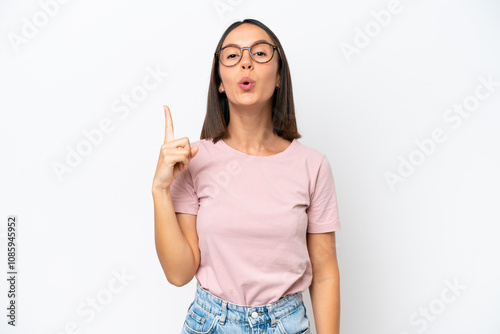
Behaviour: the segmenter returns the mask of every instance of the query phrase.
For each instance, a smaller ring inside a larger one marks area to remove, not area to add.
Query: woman
[[[340,309],[339,274],[335,249],[335,231],[340,229],[334,182],[330,165],[325,155],[297,141],[301,137],[296,127],[291,79],[285,53],[277,37],[269,28],[257,20],[247,19],[233,24],[225,31],[216,48],[209,87],[207,111],[199,141],[191,143],[187,137],[175,139],[170,110],[165,106],[166,132],[153,182],[153,192],[155,220],[155,239],[158,256],[168,281],[175,286],[182,286],[197,278],[196,295],[187,312],[181,333],[310,333],[310,324],[301,294],[309,287],[318,334],[339,333]]]

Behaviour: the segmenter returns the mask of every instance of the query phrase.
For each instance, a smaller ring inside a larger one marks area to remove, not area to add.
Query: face
[[[279,78],[278,67],[279,57],[278,50],[274,51],[273,59],[266,63],[258,63],[251,58],[248,50],[244,50],[240,62],[232,67],[226,67],[219,63],[219,69],[222,82],[218,91],[224,91],[228,99],[230,106],[236,107],[240,105],[250,106],[255,105],[272,104],[272,97],[275,91],[275,87],[279,86]],[[240,47],[249,47],[259,40],[264,40],[274,45],[273,41],[263,29],[255,25],[245,23],[235,28],[228,34],[223,42],[222,47],[231,44],[235,44]],[[250,89],[243,89],[240,85],[240,79],[247,77],[256,82]]]

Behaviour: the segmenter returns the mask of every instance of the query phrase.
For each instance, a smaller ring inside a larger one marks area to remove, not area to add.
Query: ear
[[[276,80],[276,87],[279,87],[280,85],[280,75],[281,74],[277,73]]]
[[[224,87],[222,81],[219,86],[219,92],[222,92],[220,93],[224,92]]]

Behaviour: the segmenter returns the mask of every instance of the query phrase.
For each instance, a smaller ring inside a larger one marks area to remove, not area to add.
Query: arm
[[[185,174],[191,159],[197,155],[199,147],[190,147],[189,138],[185,137],[176,140],[174,136],[174,130],[169,106],[164,106],[165,116],[165,136],[164,143],[161,148],[157,166],[153,180],[152,194],[154,203],[155,237],[156,250],[160,262],[168,281],[173,285],[182,286],[191,281],[199,265],[200,259],[200,253],[198,247],[198,240],[196,232],[196,215],[180,213],[176,213],[172,202],[171,187],[176,179],[182,178]]]
[[[313,309],[317,334],[338,334],[340,329],[340,278],[338,265],[337,261],[335,239],[335,232],[329,232],[327,233],[307,233],[307,240],[309,255],[311,260],[313,275],[312,283],[309,288]]]
[[[156,249],[158,257],[167,279],[170,283],[176,286],[182,286],[190,282],[194,276],[200,263],[200,254],[198,248],[198,238],[196,232],[196,216],[188,214],[176,214],[172,202],[169,190],[153,188],[154,211],[155,227],[155,239]]]

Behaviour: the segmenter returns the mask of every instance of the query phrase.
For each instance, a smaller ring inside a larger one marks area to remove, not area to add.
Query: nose
[[[246,49],[245,48],[242,52],[242,57],[240,65],[242,68],[243,69],[251,69],[252,67],[252,61],[253,61],[250,55],[250,50]],[[245,55],[245,51],[248,51],[247,55],[246,53]]]

